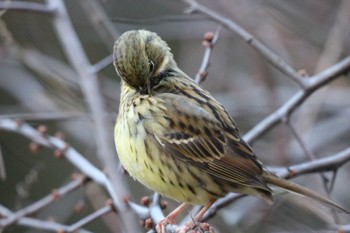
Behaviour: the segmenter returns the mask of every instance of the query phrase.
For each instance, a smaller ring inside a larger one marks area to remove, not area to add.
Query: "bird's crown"
[[[151,82],[153,77],[155,77],[163,71],[171,66],[176,65],[173,59],[173,56],[167,44],[155,33],[144,30],[131,30],[133,31],[128,31],[122,34],[118,40],[114,43],[114,65],[118,74],[127,84],[136,89],[145,89]]]

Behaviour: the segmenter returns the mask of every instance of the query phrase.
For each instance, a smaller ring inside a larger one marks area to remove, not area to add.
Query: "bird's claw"
[[[166,233],[166,226],[169,224],[176,224],[175,220],[171,218],[167,217],[165,218],[159,222],[156,226],[156,232],[159,233]]]
[[[176,233],[204,233],[202,232],[209,233],[215,233],[215,232],[214,228],[207,223],[203,223],[195,221],[191,221],[189,222],[178,230]]]

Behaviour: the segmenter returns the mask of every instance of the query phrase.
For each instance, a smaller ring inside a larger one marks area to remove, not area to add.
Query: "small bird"
[[[206,211],[213,203],[217,199],[224,196],[230,192],[242,193],[262,198],[269,204],[273,204],[273,192],[271,187],[278,187],[318,201],[341,212],[350,213],[337,204],[313,191],[278,177],[266,170],[248,144],[240,137],[238,127],[225,109],[212,95],[179,69],[167,44],[155,33],[144,30],[126,31],[114,44],[114,66],[121,79],[121,93],[119,110],[114,133],[117,152],[121,163],[131,176],[149,188],[163,195],[184,203],[167,216],[163,224],[174,222],[174,218],[190,204],[205,205],[196,217],[199,222]]]

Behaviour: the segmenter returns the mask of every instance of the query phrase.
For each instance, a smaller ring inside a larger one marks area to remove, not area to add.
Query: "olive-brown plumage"
[[[230,192],[238,192],[261,197],[269,203],[273,203],[271,184],[317,200],[340,211],[347,212],[342,207],[310,190],[272,175],[264,169],[252,150],[242,139],[235,123],[224,108],[211,94],[196,83],[178,68],[166,43],[154,33],[143,30],[125,32],[116,42],[114,48],[114,64],[118,73],[122,80],[121,101],[115,131],[115,141],[118,154],[121,162],[130,175],[155,191],[179,201],[202,205],[225,195]]]

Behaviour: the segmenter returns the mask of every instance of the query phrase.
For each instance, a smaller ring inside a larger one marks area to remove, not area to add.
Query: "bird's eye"
[[[150,59],[149,61],[149,72],[153,72],[154,70],[154,64]]]

